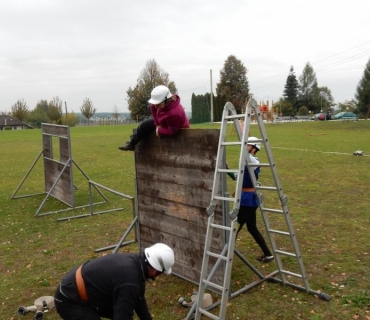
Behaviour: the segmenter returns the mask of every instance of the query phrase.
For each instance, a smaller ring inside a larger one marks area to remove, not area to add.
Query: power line
[[[369,53],[370,53],[370,50],[343,59],[339,61],[320,67],[314,71],[321,71],[331,67],[332,66],[340,65],[359,58]],[[332,58],[342,54],[370,43],[370,41],[368,41],[361,44],[333,55],[327,57],[319,60],[311,64],[313,65],[318,63]],[[250,89],[258,89],[268,87],[270,86],[281,82],[281,80],[277,80],[279,81],[275,81],[264,84],[259,85],[252,88]],[[255,81],[255,82],[259,82],[263,81],[280,76],[287,73],[282,73],[275,75]],[[305,68],[301,68],[299,69],[295,69],[295,71],[301,71]]]

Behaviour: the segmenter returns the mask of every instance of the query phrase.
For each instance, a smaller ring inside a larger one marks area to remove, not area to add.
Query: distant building
[[[29,129],[33,129],[33,127],[16,119],[11,116],[7,115],[0,115],[0,130],[16,130]]]

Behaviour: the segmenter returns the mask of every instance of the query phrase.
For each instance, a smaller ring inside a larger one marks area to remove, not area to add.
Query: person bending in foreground
[[[144,120],[135,131],[128,142],[124,145],[119,147],[120,150],[125,151],[135,151],[135,145],[142,139],[155,130],[158,137],[165,136],[173,136],[182,128],[189,128],[190,126],[183,107],[180,102],[180,97],[177,95],[172,95],[169,89],[165,85],[161,85],[154,88],[151,93],[151,98],[149,101],[152,118]]]
[[[81,266],[72,268],[64,277],[58,287],[55,294],[55,307],[61,318],[65,320],[98,320],[102,317],[117,320],[133,319],[134,311],[141,320],[152,320],[145,298],[145,283],[149,278],[153,279],[163,273],[171,274],[174,261],[174,252],[170,247],[162,243],[156,243],[139,254],[127,253],[128,254],[119,253],[111,254],[88,261]]]
[[[256,219],[256,212],[259,205],[259,202],[252,183],[247,166],[245,165],[240,206],[238,216],[238,222],[240,225],[238,231],[240,231],[244,224],[246,224],[248,232],[250,233],[263,252],[263,255],[257,257],[257,261],[264,262],[271,262],[274,258],[257,226]],[[256,153],[260,150],[261,144],[256,137],[249,137],[248,139],[247,146],[249,154],[249,162],[256,164],[260,163],[257,157],[255,157]],[[260,167],[255,167],[254,173],[257,181],[260,170]],[[233,180],[237,180],[237,174],[229,173],[228,174]]]

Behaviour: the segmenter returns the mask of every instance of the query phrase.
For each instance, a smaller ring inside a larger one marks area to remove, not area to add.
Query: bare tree
[[[147,102],[150,98],[151,91],[158,85],[166,85],[173,94],[177,93],[177,89],[175,83],[169,80],[169,75],[159,66],[155,60],[149,60],[146,64],[145,68],[141,72],[136,85],[132,90],[131,86],[127,91],[128,99],[128,107],[131,112],[131,117],[133,120],[137,120],[141,121],[151,114]]]
[[[83,104],[80,108],[82,115],[86,117],[88,121],[88,126],[90,121],[90,120],[93,115],[95,114],[96,110],[96,108],[94,108],[92,103],[90,99],[89,98],[85,98],[83,102]]]
[[[47,113],[51,123],[58,124],[60,125],[63,112],[62,105],[62,100],[57,96],[56,95],[49,103],[48,111]]]
[[[29,113],[28,107],[25,101],[22,99],[23,100],[18,100],[15,104],[11,106],[11,112],[12,116],[22,122],[26,119]]]
[[[114,110],[113,108],[112,116],[115,120],[115,123],[118,124],[119,112],[117,105],[114,105]]]

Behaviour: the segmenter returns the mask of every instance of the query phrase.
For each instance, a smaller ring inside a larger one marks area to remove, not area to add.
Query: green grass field
[[[284,192],[288,196],[290,213],[312,290],[324,292],[331,296],[331,301],[327,302],[300,291],[274,283],[266,282],[229,301],[226,319],[308,319],[312,320],[329,319],[370,319],[370,216],[370,121],[346,122],[321,122],[312,121],[265,125]],[[33,216],[44,198],[40,196],[11,200],[11,196],[42,149],[41,130],[0,131],[0,174],[1,180],[0,205],[1,233],[0,260],[0,316],[1,320],[22,319],[17,313],[19,306],[30,306],[38,296],[53,295],[57,285],[64,274],[73,266],[111,251],[95,254],[95,249],[116,244],[132,220],[131,202],[109,194],[109,204],[98,206],[103,210],[116,207],[124,207],[121,211],[58,222],[57,218],[89,213],[89,208],[37,217]],[[135,177],[133,153],[120,152],[117,147],[127,140],[134,126],[96,126],[71,128],[72,157],[91,180],[128,195],[134,195]],[[147,299],[154,319],[184,319],[189,311],[177,303],[182,295],[188,299],[197,286],[173,276],[167,277],[163,276],[147,284]],[[260,266],[254,258],[261,253],[245,229],[238,235],[237,248],[265,274],[277,269],[275,263]],[[43,191],[43,179],[42,162],[38,161],[18,194],[31,194]],[[233,267],[232,281],[235,286],[247,285],[256,279],[254,274],[236,258]],[[76,204],[88,204],[87,180],[74,168],[74,182],[76,186]],[[45,210],[51,211],[66,208],[58,201],[51,199],[45,205]],[[137,252],[137,244],[132,244],[119,250]],[[45,319],[60,319],[54,310],[45,315]],[[195,128],[219,127],[217,123],[191,126]],[[353,156],[352,152],[361,149],[366,156]],[[257,126],[251,126],[251,135],[257,135]],[[231,154],[227,161],[237,161],[236,154]],[[32,319],[34,314],[27,314],[24,319]],[[260,231],[265,230],[259,217]]]

